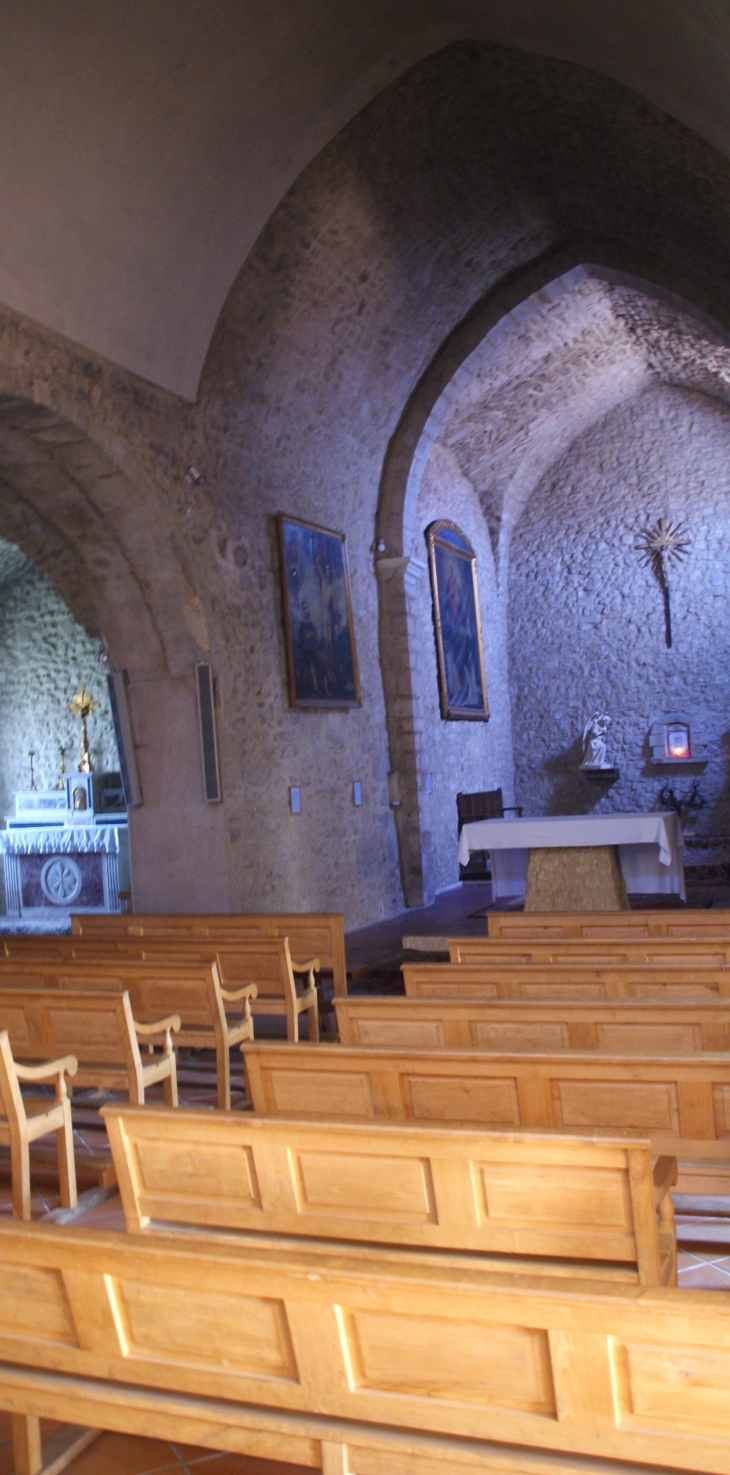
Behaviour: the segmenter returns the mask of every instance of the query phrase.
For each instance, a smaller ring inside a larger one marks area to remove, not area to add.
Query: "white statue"
[[[613,767],[607,756],[607,731],[612,719],[608,716],[595,711],[585,725],[583,733],[583,746],[584,754],[581,769],[607,769]]]

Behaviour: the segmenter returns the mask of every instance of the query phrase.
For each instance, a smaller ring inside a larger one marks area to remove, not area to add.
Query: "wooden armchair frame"
[[[61,1202],[64,1207],[76,1207],[77,1194],[70,1101],[67,1093],[66,1076],[75,1077],[78,1068],[76,1057],[68,1056],[35,1066],[24,1066],[14,1061],[7,1031],[0,1031],[0,1091],[6,1120],[0,1122],[0,1141],[10,1142],[13,1210],[16,1217],[29,1220],[31,1216],[30,1199],[30,1143],[51,1132],[55,1132],[57,1145]],[[38,1099],[30,1102],[24,1099],[20,1087],[20,1081],[35,1082],[47,1081],[56,1076],[56,1099],[52,1106]]]

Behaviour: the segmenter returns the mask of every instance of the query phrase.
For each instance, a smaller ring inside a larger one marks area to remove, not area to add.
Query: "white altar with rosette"
[[[111,825],[72,824],[65,826],[31,826],[0,831],[0,853],[4,859],[7,916],[41,921],[64,920],[72,911],[111,912],[120,911],[120,852],[124,852],[127,844],[127,826]]]

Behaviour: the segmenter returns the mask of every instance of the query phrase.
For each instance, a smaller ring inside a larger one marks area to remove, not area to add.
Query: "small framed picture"
[[[355,642],[345,535],[279,514],[278,519],[290,701],[292,707],[343,708],[362,704]]]
[[[489,717],[476,567],[476,556],[467,538],[454,523],[440,519],[426,530],[433,599],[441,711],[443,719],[487,721]]]

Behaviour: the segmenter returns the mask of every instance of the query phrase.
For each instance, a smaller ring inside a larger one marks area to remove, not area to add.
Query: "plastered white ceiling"
[[[214,326],[226,294],[263,225],[292,181],[344,123],[382,87],[415,62],[449,42],[471,38],[495,41],[586,65],[628,85],[730,154],[730,7],[722,0],[357,0],[98,0],[0,0],[0,301],[162,386],[192,399]]]

